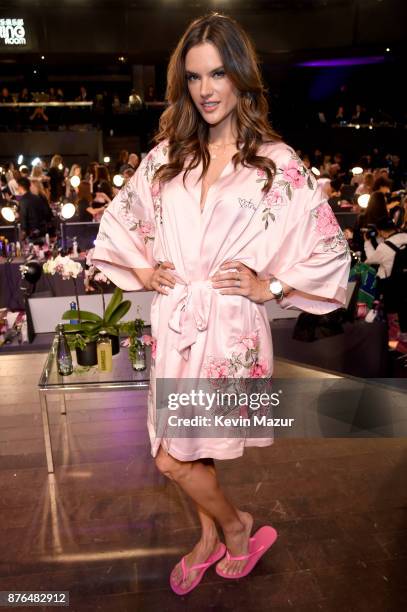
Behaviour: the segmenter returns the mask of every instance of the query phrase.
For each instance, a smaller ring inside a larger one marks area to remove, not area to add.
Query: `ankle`
[[[238,517],[237,519],[224,525],[222,525],[222,529],[225,535],[238,535],[242,534],[245,530],[245,525]]]
[[[214,531],[205,531],[207,532],[201,534],[200,540],[199,543],[206,547],[214,545],[219,541],[219,537],[218,533],[216,529],[212,530]]]

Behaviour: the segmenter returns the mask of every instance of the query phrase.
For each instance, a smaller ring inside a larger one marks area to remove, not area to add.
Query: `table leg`
[[[39,392],[40,400],[41,410],[43,426],[43,430],[45,446],[47,462],[48,473],[53,473],[54,471],[53,459],[51,439],[50,432],[46,394],[47,393]]]
[[[62,393],[60,397],[60,400],[61,414],[66,415],[66,404],[65,393]]]

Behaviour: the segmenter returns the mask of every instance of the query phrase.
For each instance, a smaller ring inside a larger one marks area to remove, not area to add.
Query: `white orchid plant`
[[[77,305],[78,317],[80,320],[80,311],[78,291],[76,281],[79,275],[83,273],[83,268],[80,262],[73,261],[72,257],[59,255],[54,258],[48,259],[43,265],[43,272],[52,275],[59,274],[63,280],[73,280],[76,304]]]

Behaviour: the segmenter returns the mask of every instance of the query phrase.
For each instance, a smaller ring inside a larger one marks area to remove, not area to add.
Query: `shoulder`
[[[152,182],[155,173],[158,168],[162,165],[168,161],[168,140],[163,140],[152,149],[148,153],[142,160],[137,170],[136,174],[141,174],[150,182]]]
[[[390,237],[388,240],[392,242],[397,246],[401,246],[402,245],[407,244],[407,232],[400,232]]]
[[[279,141],[275,142],[266,142],[262,144],[259,150],[259,154],[269,158],[278,166],[288,164],[292,160],[296,160],[297,163],[302,163],[300,159],[297,154],[292,147],[283,141]]]
[[[315,177],[304,165],[302,161],[294,149],[284,142],[279,142],[275,143],[265,143],[261,149],[261,154],[271,159],[276,164],[276,172],[271,190],[272,197],[277,197],[290,202],[299,194],[305,208],[314,207],[324,198],[322,192],[321,187]]]

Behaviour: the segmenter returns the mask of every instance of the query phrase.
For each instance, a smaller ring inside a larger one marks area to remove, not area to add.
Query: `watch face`
[[[270,291],[274,294],[280,294],[282,291],[283,290],[281,282],[277,280],[275,280],[270,283]]]

